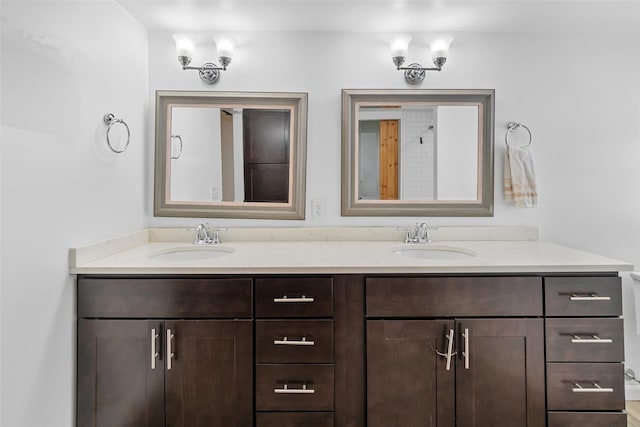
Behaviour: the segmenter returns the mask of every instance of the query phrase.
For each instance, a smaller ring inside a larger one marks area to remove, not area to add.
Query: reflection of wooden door
[[[398,130],[399,120],[380,120],[380,200],[398,200]]]
[[[246,202],[289,202],[289,138],[290,114],[289,110],[275,110],[243,109],[245,199]]]

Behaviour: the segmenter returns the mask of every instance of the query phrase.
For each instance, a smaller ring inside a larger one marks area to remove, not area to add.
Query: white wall
[[[88,2],[36,1],[2,1],[1,60],[0,177],[2,201],[1,232],[1,312],[2,362],[1,389],[2,411],[0,423],[3,427],[69,427],[75,424],[75,280],[68,272],[68,248],[145,227],[145,159],[153,154],[146,130],[148,107],[147,33],[145,29],[112,0]],[[125,153],[117,155],[107,149],[102,118],[108,111],[124,118],[131,129],[131,145]]]
[[[450,58],[441,73],[429,73],[421,88],[492,88],[496,90],[495,216],[491,218],[431,218],[430,224],[493,225],[538,225],[542,239],[634,263],[640,265],[640,152],[640,76],[640,39],[637,34],[457,33],[452,45]],[[303,91],[309,93],[307,204],[316,199],[326,199],[326,217],[315,225],[309,214],[304,222],[216,219],[216,226],[269,225],[283,226],[342,225],[407,225],[416,221],[412,218],[370,218],[340,217],[340,90],[344,88],[409,88],[401,73],[393,68],[384,36],[365,33],[237,33],[236,58],[214,87],[201,83],[195,72],[181,71],[176,60],[170,32],[151,31],[149,35],[150,68],[149,85],[152,96],[155,89],[270,91]],[[507,204],[501,192],[505,126],[508,121],[521,121],[532,129],[540,200],[538,209],[517,209]],[[637,334],[630,279],[623,274],[627,364],[640,372],[640,338]],[[155,226],[194,225],[199,219],[153,218],[150,213],[150,224]],[[425,52],[411,47],[408,60],[425,62]],[[215,59],[215,52],[199,52],[199,59]],[[149,190],[147,206],[151,207],[152,194]],[[607,52],[606,60],[597,52]]]

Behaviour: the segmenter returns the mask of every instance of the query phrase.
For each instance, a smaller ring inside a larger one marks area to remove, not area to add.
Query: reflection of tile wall
[[[435,152],[434,148],[435,123],[435,110],[422,108],[409,108],[403,109],[401,125],[401,139],[402,143],[401,150],[402,155],[400,169],[402,178],[401,195],[402,200],[429,200],[434,198],[434,166]],[[423,143],[419,144],[421,136]],[[434,126],[430,131],[429,126]]]

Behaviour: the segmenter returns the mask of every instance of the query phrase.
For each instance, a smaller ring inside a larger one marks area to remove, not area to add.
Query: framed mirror
[[[494,90],[342,90],[342,216],[493,216],[494,146]]]
[[[154,216],[284,219],[304,219],[305,213],[306,141],[307,119],[307,93],[209,92],[157,91],[156,96]]]

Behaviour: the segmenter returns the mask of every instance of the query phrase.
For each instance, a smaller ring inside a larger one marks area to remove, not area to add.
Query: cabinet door
[[[160,333],[160,322],[141,320],[100,320],[78,319],[78,353],[77,426],[109,427],[149,427],[164,426],[164,375],[162,362],[156,358],[156,365],[152,368],[152,329]],[[157,338],[154,343],[159,344]]]
[[[448,340],[444,338],[454,325],[454,321],[426,320],[367,320],[367,427],[401,426],[406,427],[418,426],[422,427],[429,426],[438,427],[454,425],[454,403],[455,395],[454,386],[455,356],[452,360],[448,371],[445,359],[435,351],[446,352]]]
[[[207,320],[167,321],[165,334],[166,404],[166,427],[209,427],[213,426],[244,427],[253,425],[253,363],[252,322],[248,320],[226,320],[222,321]]]
[[[542,319],[470,319],[457,321],[457,352],[456,388],[457,418],[459,427],[483,426],[524,427],[545,426],[544,354],[543,325]],[[468,331],[468,340],[463,336]]]

